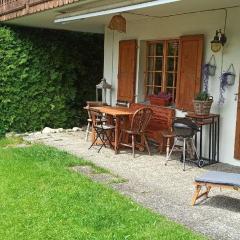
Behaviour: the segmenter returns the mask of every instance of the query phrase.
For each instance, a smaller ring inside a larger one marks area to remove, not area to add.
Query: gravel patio
[[[90,142],[84,142],[85,131],[78,131],[76,132],[56,133],[40,134],[42,133],[31,134],[24,139],[33,142],[40,142],[61,149],[90,161],[99,166],[108,170],[113,174],[127,180],[112,186],[117,190],[135,200],[135,201],[156,212],[182,224],[213,239],[230,239],[238,240],[240,237],[240,196],[238,192],[234,191],[228,191],[212,190],[208,199],[193,207],[191,205],[191,199],[194,189],[192,184],[194,177],[203,173],[208,170],[215,170],[240,173],[240,168],[220,163],[209,167],[205,167],[201,169],[192,164],[187,166],[187,170],[183,173],[181,164],[178,160],[169,162],[168,166],[164,166],[164,157],[154,152],[152,156],[142,153],[137,153],[135,158],[132,157],[131,152],[123,150],[116,156],[112,150],[103,148],[101,152],[97,154],[97,148],[88,149]]]

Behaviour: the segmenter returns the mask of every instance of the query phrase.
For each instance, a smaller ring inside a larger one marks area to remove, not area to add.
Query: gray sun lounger
[[[194,183],[195,187],[195,191],[192,200],[192,205],[195,205],[196,201],[203,196],[208,197],[209,191],[210,193],[211,188],[216,187],[235,190],[240,191],[240,174],[234,173],[229,173],[217,171],[210,171],[200,176],[195,178],[195,182]],[[207,189],[203,192],[201,192],[203,186]]]

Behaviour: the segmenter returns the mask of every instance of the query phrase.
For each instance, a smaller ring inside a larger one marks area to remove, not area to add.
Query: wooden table
[[[128,117],[133,115],[135,111],[129,108],[120,107],[102,106],[100,107],[91,107],[89,108],[98,111],[107,115],[115,118],[116,119],[115,126],[115,132],[114,147],[115,153],[117,152],[119,136],[121,124],[121,119],[126,118],[124,119],[125,125]]]

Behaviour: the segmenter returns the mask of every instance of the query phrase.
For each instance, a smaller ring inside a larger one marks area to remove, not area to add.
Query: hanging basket
[[[194,110],[195,114],[198,115],[206,115],[206,116],[210,114],[211,107],[213,102],[213,98],[211,97],[212,98],[206,101],[197,100],[193,100]]]
[[[209,76],[215,76],[216,70],[216,60],[214,55],[212,55],[208,63],[208,70]]]
[[[235,81],[236,73],[235,75],[235,70],[233,64],[231,64],[227,70],[227,71],[222,74],[220,80],[221,78],[221,87],[224,88],[227,86],[231,86],[234,85]]]
[[[207,79],[208,77],[209,76],[215,76],[216,70],[216,60],[214,55],[212,55],[208,63],[205,64],[203,70],[203,74],[206,75]]]
[[[116,30],[120,32],[126,33],[126,19],[121,15],[117,15],[113,16],[109,24],[108,28],[112,30]]]

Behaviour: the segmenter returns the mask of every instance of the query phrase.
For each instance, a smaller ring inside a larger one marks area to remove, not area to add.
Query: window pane
[[[177,73],[178,67],[178,57],[176,57],[175,60],[175,70]]]
[[[167,63],[167,70],[170,71],[174,71],[174,63],[175,61],[173,57],[169,57]]]
[[[148,56],[155,56],[155,44],[149,44],[148,47]]]
[[[168,42],[168,56],[174,56],[178,55],[178,42]]]
[[[154,87],[154,94],[157,95],[159,95],[157,94],[161,92],[161,87]]]
[[[162,71],[162,66],[163,64],[162,57],[158,57],[156,58],[156,62],[155,67],[156,65],[155,71]]]
[[[176,91],[177,81],[177,74],[176,72],[173,76],[175,81],[174,82],[174,86],[172,87],[175,87],[175,91]]]
[[[169,87],[173,87],[174,85],[173,86],[174,82],[174,75],[176,74],[171,73],[167,73],[167,86]]]
[[[153,57],[149,57],[148,60],[148,71],[154,71],[154,58]]]
[[[154,78],[154,74],[153,76],[154,73],[149,72],[147,73],[147,77],[146,81],[147,85],[153,85],[154,81],[153,82]]]
[[[163,56],[163,43],[157,43],[156,46],[156,55],[159,56]]]
[[[147,87],[146,91],[147,95],[148,96],[153,94],[153,87],[151,86],[147,86]]]
[[[162,85],[162,73],[157,72],[156,74],[155,72],[155,85],[160,86]]]
[[[173,92],[173,88],[167,88],[167,93],[172,93]]]

